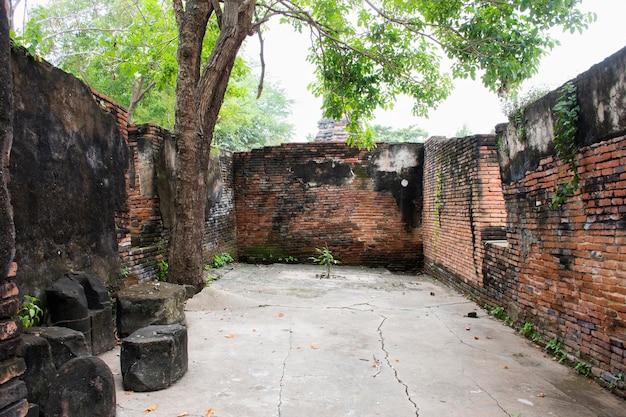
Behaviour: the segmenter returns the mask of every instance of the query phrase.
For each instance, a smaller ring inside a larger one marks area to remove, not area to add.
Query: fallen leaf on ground
[[[125,395],[129,395],[133,394],[133,391],[125,391]]]
[[[188,413],[186,412],[184,412],[179,414],[175,417],[183,417],[188,415]]]
[[[504,365],[503,369],[509,369],[508,366],[509,365]]]
[[[158,407],[158,405],[156,404],[154,405],[153,405],[149,407],[148,407],[143,411],[147,412],[150,412],[155,411]]]
[[[377,364],[374,364],[370,367],[375,368],[379,367],[378,366]]]
[[[235,336],[234,334],[230,334],[224,337],[227,337],[225,338],[231,339],[235,337]]]
[[[477,340],[480,338],[478,336],[474,336],[474,339]]]
[[[281,312],[279,314],[278,312],[278,317],[284,317],[285,314]]]
[[[540,393],[536,396],[539,397],[543,397],[541,398],[545,397],[545,394],[544,393]]]
[[[396,364],[397,363],[401,361],[399,359],[395,359]]]
[[[311,345],[311,349],[316,350],[318,349],[318,346],[314,345]]]
[[[209,408],[205,416],[205,417],[209,417],[213,415],[214,412],[213,411],[211,408]]]
[[[465,330],[467,331],[471,330],[470,327],[466,327]]]

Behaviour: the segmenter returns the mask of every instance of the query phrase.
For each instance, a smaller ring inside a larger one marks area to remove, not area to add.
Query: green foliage
[[[161,259],[158,264],[159,270],[159,271],[156,276],[156,280],[164,282],[167,281],[167,276],[169,269],[169,264],[167,260],[165,259]]]
[[[556,355],[560,353],[562,349],[562,346],[561,342],[556,338],[554,338],[548,342],[544,348],[545,350],[550,352]]]
[[[406,128],[396,129],[387,126],[375,125],[372,128],[374,132],[374,139],[376,142],[391,143],[402,143],[406,142],[417,143],[422,143],[427,139],[428,133],[424,130],[416,126],[411,126]]]
[[[577,148],[575,137],[578,130],[578,123],[580,108],[578,104],[576,88],[570,81],[559,90],[559,97],[552,110],[554,122],[554,143],[557,156],[567,165],[572,172],[572,179],[569,181],[561,181],[556,187],[550,203],[551,208],[557,208],[561,206],[568,197],[572,197],[578,188],[580,179],[576,160]]]
[[[340,261],[335,259],[331,251],[330,251],[326,245],[324,248],[316,248],[317,256],[311,257],[308,259],[315,261],[313,262],[317,264],[326,267],[326,277],[330,279],[331,273],[331,267],[340,263]]]
[[[505,308],[501,306],[490,306],[489,304],[485,304],[485,309],[488,310],[489,314],[496,318],[497,319],[504,321],[508,326],[513,326],[513,322],[509,316],[506,312]]]
[[[592,365],[587,363],[583,361],[580,361],[575,364],[574,369],[576,372],[584,376],[588,377],[592,375]]]
[[[120,276],[125,279],[126,278],[129,276],[130,272],[130,268],[127,266],[125,266],[120,272]]]
[[[297,263],[299,262],[298,258],[290,255],[282,257],[280,257],[278,258],[278,262],[287,263]]]
[[[405,94],[414,99],[415,105],[413,110],[416,115],[424,115],[449,95],[452,77],[464,78],[480,76],[484,85],[501,94],[517,89],[521,82],[537,72],[540,58],[557,44],[550,31],[552,27],[558,26],[571,31],[583,31],[596,17],[592,14],[584,14],[577,9],[580,0],[552,2],[523,0],[497,1],[443,1],[421,0],[406,2],[391,0],[372,2],[363,2],[328,0],[295,2],[297,12],[284,13],[290,17],[298,17],[293,26],[301,30],[304,24],[310,23],[315,40],[309,60],[317,67],[317,82],[310,91],[323,98],[323,116],[337,120],[350,119],[348,129],[357,137],[351,142],[364,147],[372,145],[367,126],[362,122],[371,118],[376,108],[390,109],[398,95]],[[441,63],[444,56],[452,62],[452,75],[442,70]]]
[[[220,268],[229,264],[230,263],[234,262],[234,259],[230,254],[226,253],[221,253],[223,254],[218,254],[214,255],[211,265],[215,268]]]
[[[178,36],[171,1],[151,0],[58,0],[48,5],[35,8],[22,34],[13,38],[15,42],[25,46],[32,55],[44,57],[55,65],[79,77],[91,87],[133,110],[131,123],[151,122],[172,130],[174,125],[176,75],[178,70],[176,55]],[[214,134],[214,145],[236,151],[288,142],[293,134],[293,126],[286,121],[290,104],[284,91],[266,82],[263,94],[257,101],[257,79],[250,72],[248,65],[241,59],[237,59],[232,72],[232,76]],[[217,26],[209,25],[205,39],[203,58],[207,58],[215,44],[218,33]]]
[[[22,323],[24,327],[30,327],[39,325],[42,322],[44,314],[43,310],[36,304],[40,301],[36,297],[32,296],[26,295],[25,300],[18,312],[18,317]]]

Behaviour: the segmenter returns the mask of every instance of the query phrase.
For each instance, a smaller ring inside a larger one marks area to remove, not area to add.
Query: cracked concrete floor
[[[424,275],[395,275],[383,270],[337,266],[331,279],[319,279],[320,267],[304,265],[280,265],[262,266],[237,264],[225,271],[222,278],[187,302],[189,369],[183,378],[166,390],[148,393],[124,393],[119,372],[119,348],[101,356],[114,371],[117,387],[117,417],[147,416],[282,417],[342,416],[431,417],[533,417],[561,416],[566,417],[626,417],[626,404],[600,387],[553,360],[510,328],[491,318],[473,302]],[[477,311],[478,318],[467,318],[467,312]]]

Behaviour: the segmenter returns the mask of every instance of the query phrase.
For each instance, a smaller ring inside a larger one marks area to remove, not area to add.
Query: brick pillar
[[[16,355],[20,342],[21,326],[16,317],[19,306],[19,291],[14,281],[17,265],[13,262],[15,251],[15,234],[11,204],[6,184],[8,167],[8,162],[13,136],[13,94],[8,17],[8,4],[6,0],[0,0],[0,81],[0,153],[0,417],[24,417],[29,409],[26,397],[27,392],[24,382],[19,379],[26,369],[25,361]]]

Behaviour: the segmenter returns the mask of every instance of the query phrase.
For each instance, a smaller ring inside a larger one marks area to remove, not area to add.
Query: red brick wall
[[[505,238],[504,230],[506,215],[502,193],[495,136],[471,136],[463,138],[430,138],[425,145],[424,182],[424,204],[423,223],[425,266],[427,271],[439,278],[457,285],[467,290],[483,287],[483,261],[485,254],[485,242]]]
[[[259,262],[291,256],[305,262],[315,254],[315,249],[326,245],[342,263],[352,265],[386,266],[399,269],[414,269],[422,266],[422,245],[421,228],[419,224],[421,207],[421,175],[422,145],[381,145],[371,152],[361,151],[341,143],[311,143],[306,144],[292,144],[235,154],[235,201],[237,224],[238,253],[240,258]],[[401,187],[404,178],[406,187]]]
[[[626,372],[626,355],[624,348],[626,339],[626,136],[616,138],[582,148],[578,158],[581,188],[558,209],[553,209],[547,204],[554,190],[554,185],[563,178],[564,169],[560,161],[548,156],[541,161],[540,168],[527,174],[525,178],[504,187],[510,219],[509,238],[512,258],[518,262],[518,304],[524,315],[524,320],[537,324],[547,339],[558,338],[572,352],[580,352],[581,358],[593,364],[597,369],[607,371],[615,375]]]

